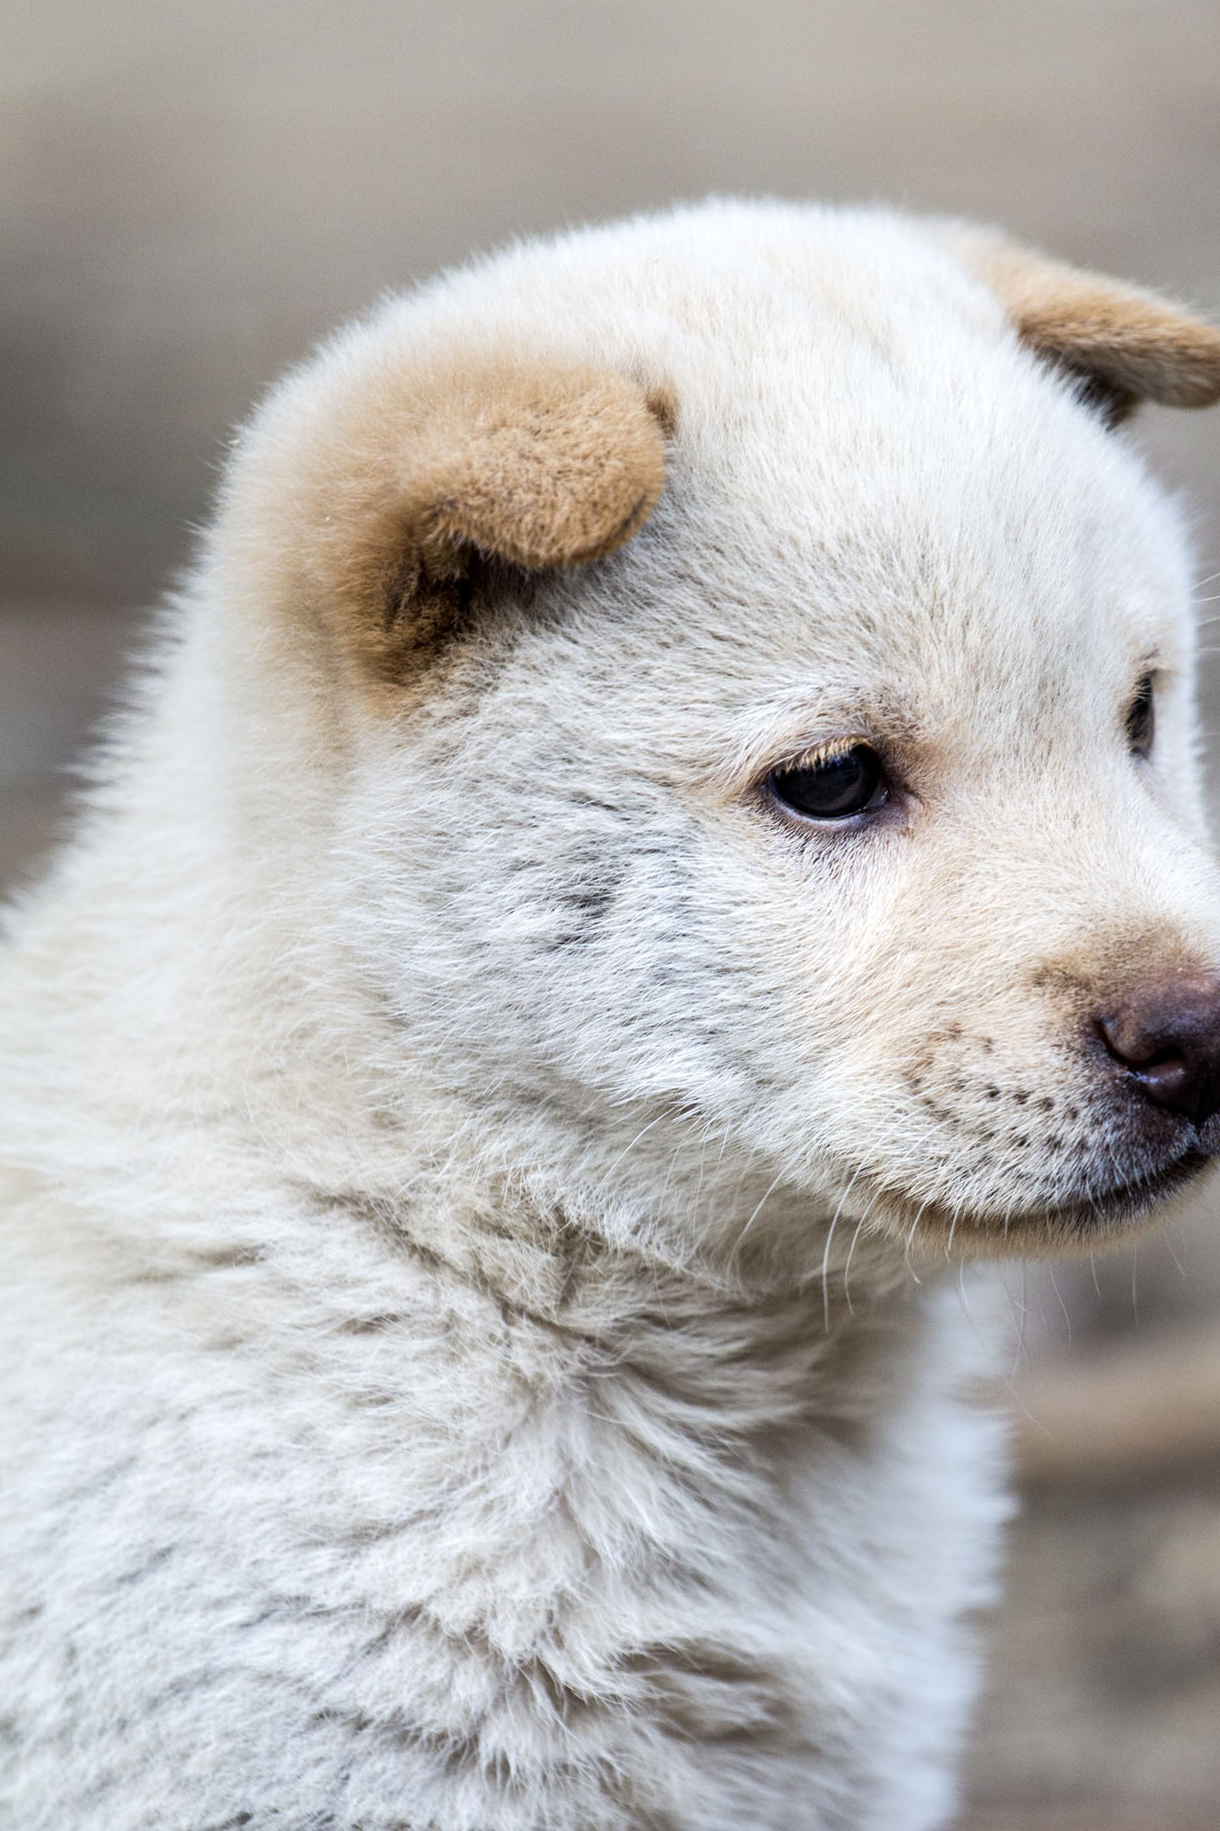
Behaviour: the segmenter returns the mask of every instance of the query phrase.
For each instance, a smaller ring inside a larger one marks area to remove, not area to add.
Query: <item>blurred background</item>
[[[250,1],[6,0],[0,47],[0,188],[6,246],[0,289],[0,806],[0,884],[29,882],[63,822],[68,766],[113,689],[144,609],[188,556],[231,427],[257,392],[335,322],[381,293],[508,237],[717,191],[892,202],[993,220],[1063,256],[1159,287],[1220,314],[1220,7],[1212,0],[906,0],[645,0]],[[1161,1235],[1091,1266],[1015,1274],[1011,1397],[1025,1509],[1011,1536],[1009,1595],[994,1631],[990,1686],[971,1754],[970,1831],[1216,1831],[1220,1812],[1220,1193]],[[1196,516],[1201,581],[1220,574],[1220,418],[1145,411],[1135,431]],[[1218,720],[1220,664],[1205,660],[1206,722]]]

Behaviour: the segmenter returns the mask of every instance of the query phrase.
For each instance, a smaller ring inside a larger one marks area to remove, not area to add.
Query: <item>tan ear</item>
[[[1112,423],[1124,418],[1141,399],[1182,407],[1208,406],[1220,399],[1220,331],[1158,295],[1053,260],[987,231],[953,224],[947,235],[958,253],[1000,296],[1025,343],[1056,365],[1081,377],[1086,396],[1097,403]]]
[[[489,562],[532,572],[585,564],[612,552],[639,531],[658,500],[664,479],[665,437],[674,424],[671,401],[613,373],[584,368],[467,361],[416,371],[393,361],[356,383],[339,376],[327,407],[314,411],[291,485],[279,498],[292,523],[281,532],[292,544],[302,590],[358,667],[383,681],[406,680],[465,612],[476,575],[486,575]],[[283,458],[272,466],[283,482]]]

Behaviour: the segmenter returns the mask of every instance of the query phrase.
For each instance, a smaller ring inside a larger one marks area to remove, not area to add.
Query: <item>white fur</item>
[[[914,1831],[944,1822],[975,1669],[965,1615],[990,1595],[1001,1500],[993,1424],[962,1392],[986,1359],[955,1287],[962,1246],[1038,1245],[1048,1209],[1098,1207],[1139,1161],[1073,1041],[1077,987],[1220,956],[1217,875],[1200,842],[1186,556],[1176,520],[1134,453],[1018,342],[998,303],[925,226],[881,213],[719,204],[516,249],[387,306],[281,385],[241,440],[207,552],[165,624],[139,704],[113,742],[79,838],[13,924],[0,987],[5,1082],[0,1822],[19,1831],[789,1831]],[[393,350],[505,349],[607,366],[673,390],[680,414],[661,506],[623,551],[508,604],[437,689],[387,712],[336,679],[322,647],[267,617],[262,582],[283,560],[261,486]],[[904,822],[868,833],[800,832],[752,793],[760,772],[845,732],[901,733],[919,791]],[[1163,674],[1154,761],[1127,754],[1122,708],[1154,648]]]

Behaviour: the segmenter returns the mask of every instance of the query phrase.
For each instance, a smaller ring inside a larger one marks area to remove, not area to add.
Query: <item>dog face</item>
[[[517,253],[394,309],[289,383],[256,423],[237,462],[217,545],[221,595],[277,666],[278,718],[325,724],[333,923],[397,1049],[474,1109],[510,1159],[563,1161],[563,1180],[638,1212],[657,1201],[709,1236],[740,1240],[743,1209],[761,1239],[807,1235],[811,1210],[983,1252],[1091,1237],[1157,1206],[1220,1142],[1220,884],[1200,833],[1188,568],[1175,515],[1112,424],[1140,394],[1195,403],[1220,393],[1220,338],[1170,309],[965,231],[875,215],[719,206]]]

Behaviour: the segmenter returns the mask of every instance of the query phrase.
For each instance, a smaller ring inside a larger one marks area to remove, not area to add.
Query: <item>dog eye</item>
[[[799,814],[823,820],[842,820],[881,804],[887,796],[886,780],[880,757],[869,746],[860,744],[806,766],[773,771],[768,783],[779,800]]]
[[[1152,676],[1146,675],[1141,680],[1126,715],[1126,731],[1130,750],[1133,755],[1146,758],[1151,753],[1155,727],[1154,694]]]

